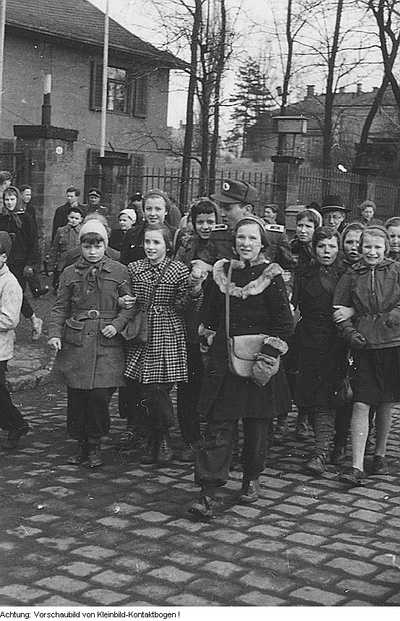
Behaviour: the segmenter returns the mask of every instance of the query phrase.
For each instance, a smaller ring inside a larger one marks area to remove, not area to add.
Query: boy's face
[[[396,252],[400,252],[400,225],[398,226],[392,226],[388,227],[388,232],[390,243],[390,247],[392,251]]]
[[[72,212],[68,214],[67,218],[68,222],[71,226],[75,228],[77,225],[81,223],[83,219],[81,214],[78,212]]]
[[[10,211],[14,211],[16,207],[17,203],[17,197],[15,194],[11,193],[5,193],[3,197],[4,204],[7,210]]]
[[[200,213],[196,219],[195,228],[197,233],[201,239],[209,239],[210,235],[216,224],[216,220],[215,213]]]
[[[94,244],[82,243],[81,246],[82,255],[87,261],[92,263],[96,263],[102,259],[105,253],[106,247],[104,241],[102,241]]]
[[[2,269],[5,264],[7,260],[7,254],[5,253],[0,253],[0,269]]]

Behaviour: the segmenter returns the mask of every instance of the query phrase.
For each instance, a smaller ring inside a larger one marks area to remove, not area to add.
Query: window
[[[143,117],[147,116],[148,86],[147,74],[135,77],[132,71],[123,68],[113,67],[108,67],[107,74],[107,111],[120,113],[134,116]],[[102,100],[102,64],[94,61],[91,64],[90,103],[90,109],[98,111],[101,110]]]

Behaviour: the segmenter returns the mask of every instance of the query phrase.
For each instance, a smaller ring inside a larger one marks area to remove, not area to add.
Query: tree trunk
[[[218,155],[220,118],[220,107],[221,85],[225,61],[226,27],[226,11],[225,0],[220,0],[221,20],[221,27],[219,35],[218,50],[218,56],[216,68],[214,99],[213,122],[213,131],[211,139],[209,174],[209,183],[208,194],[215,193],[216,177],[216,164]]]

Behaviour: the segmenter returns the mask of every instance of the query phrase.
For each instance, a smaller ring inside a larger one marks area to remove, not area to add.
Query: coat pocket
[[[83,345],[83,337],[84,323],[76,320],[72,318],[66,320],[64,331],[63,340],[64,342],[76,347],[79,347]]]

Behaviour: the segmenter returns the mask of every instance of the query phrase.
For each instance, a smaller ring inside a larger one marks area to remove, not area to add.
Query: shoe
[[[157,462],[161,464],[164,463],[170,462],[173,454],[170,445],[168,436],[163,436],[159,444],[157,455]]]
[[[200,518],[211,518],[215,517],[215,510],[216,506],[215,499],[211,496],[202,491],[200,498],[192,504],[188,510],[191,513]]]
[[[17,429],[13,429],[8,432],[8,436],[6,441],[2,444],[2,448],[8,450],[12,450],[18,447],[20,439],[24,436],[29,432],[31,428],[27,425]]]
[[[49,288],[47,285],[42,288],[38,289],[36,289],[32,292],[32,296],[35,298],[38,298],[42,296],[47,294],[49,292]]]
[[[145,452],[140,459],[140,463],[144,465],[149,465],[156,464],[157,460],[158,444],[154,437],[148,440],[148,444]]]
[[[33,327],[32,334],[32,341],[38,341],[42,334],[43,324],[43,323],[42,319],[38,318],[34,318],[32,322]]]
[[[345,463],[346,459],[346,447],[344,446],[338,446],[333,448],[333,450],[331,454],[330,463],[334,465],[342,465]]]
[[[192,449],[190,448],[185,448],[180,454],[178,458],[178,461],[184,463],[193,463],[194,461],[194,453]]]
[[[90,444],[89,446],[89,450],[87,459],[89,467],[92,468],[98,467],[102,465],[103,461],[101,457],[101,448],[100,444]]]
[[[126,452],[139,449],[141,445],[142,439],[138,437],[136,433],[132,431],[127,430],[121,434],[119,441],[115,445],[116,450]]]
[[[309,472],[313,474],[322,475],[325,471],[325,459],[323,455],[315,454],[306,462],[305,469]]]
[[[297,424],[296,431],[296,435],[297,439],[302,440],[306,440],[309,438],[309,434],[308,423],[305,421],[298,421]]]
[[[67,458],[67,464],[74,465],[80,465],[84,463],[88,460],[89,450],[89,445],[88,441],[80,441],[78,444],[78,449],[76,453],[72,455]]]
[[[286,437],[288,437],[289,433],[289,428],[287,423],[283,423],[285,424],[278,424],[275,429],[273,439],[275,444],[281,444]]]
[[[260,484],[258,479],[247,481],[243,483],[238,501],[241,504],[250,504],[255,502],[258,500],[260,491]]]
[[[385,459],[384,457],[377,455],[373,457],[373,462],[372,475],[388,475],[390,472]]]
[[[353,467],[347,470],[340,475],[338,479],[339,481],[347,484],[353,486],[361,486],[365,485],[366,481],[365,482],[366,477],[365,472]]]

